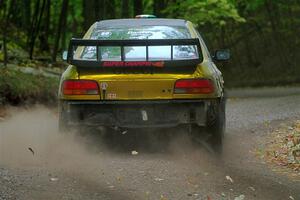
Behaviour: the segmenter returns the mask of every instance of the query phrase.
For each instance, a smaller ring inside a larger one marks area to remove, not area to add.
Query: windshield
[[[187,39],[192,38],[187,28],[183,27],[159,26],[141,26],[139,27],[121,27],[115,28],[99,29],[95,28],[91,35],[90,39],[101,40],[135,40],[168,39]],[[148,46],[148,60],[169,60],[173,59],[176,60],[195,59],[199,58],[197,47],[194,45],[180,45],[168,46]],[[125,46],[124,49],[125,56],[125,61],[142,61],[147,60],[147,50],[146,46]],[[99,47],[99,56],[102,61],[121,61],[121,47]],[[81,59],[86,60],[97,60],[96,50],[96,46],[86,46],[81,55]]]
[[[105,29],[98,29],[96,28],[91,35],[91,39],[99,39],[103,40],[108,39],[113,40],[113,39],[117,40],[132,39],[184,39],[191,38],[190,34],[186,28],[185,27],[181,27],[159,26],[144,26],[142,27],[124,27]]]

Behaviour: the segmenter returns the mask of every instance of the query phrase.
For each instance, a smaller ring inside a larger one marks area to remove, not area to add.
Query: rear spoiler
[[[84,68],[104,68],[111,67],[109,68],[140,67],[163,68],[189,66],[195,66],[202,62],[203,59],[199,39],[158,39],[136,40],[105,40],[83,39],[71,39],[70,41],[67,60],[69,64]],[[193,45],[197,47],[198,58],[194,59],[181,59],[183,60],[173,58],[173,46],[179,46],[181,45]],[[130,47],[141,46],[146,47],[146,59],[143,61],[126,61],[125,56],[124,47]],[[149,46],[171,46],[170,59],[166,60],[149,60]],[[121,61],[105,61],[100,58],[100,49],[97,47],[120,47],[121,51]],[[96,47],[96,52],[97,58],[94,60],[89,60],[75,59],[74,56],[76,50],[78,46],[79,47],[90,46]]]

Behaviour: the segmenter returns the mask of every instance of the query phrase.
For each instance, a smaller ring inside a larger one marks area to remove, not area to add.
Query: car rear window
[[[100,29],[95,28],[92,34],[90,39],[113,40],[137,39],[184,39],[191,38],[191,36],[187,28],[183,27],[160,26],[141,26],[139,27],[120,27],[116,28]]]
[[[101,40],[140,40],[163,39],[187,39],[192,38],[187,28],[183,27],[159,26],[141,26],[139,27],[122,27],[101,29],[95,28],[91,35],[90,39]],[[161,60],[176,60],[195,59],[199,58],[197,47],[193,45],[178,45],[173,47],[169,46],[149,46],[148,53],[148,58],[150,61]],[[129,46],[124,48],[125,54],[125,61],[142,61],[146,60],[146,47],[142,46]],[[99,47],[100,56],[99,56],[102,61],[121,61],[121,47],[112,47],[106,46],[104,47]],[[86,46],[81,55],[81,59],[86,60],[97,60],[96,51],[96,47],[92,46]],[[172,51],[173,55],[170,55]]]

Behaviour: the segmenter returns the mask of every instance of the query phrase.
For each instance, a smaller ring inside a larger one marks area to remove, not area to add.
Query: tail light
[[[206,79],[183,79],[181,80],[177,80],[175,84],[174,93],[177,94],[209,94],[214,92],[214,88],[213,84],[210,80]]]
[[[67,80],[63,82],[62,90],[64,95],[95,95],[99,94],[99,90],[98,85],[96,81],[88,80]]]

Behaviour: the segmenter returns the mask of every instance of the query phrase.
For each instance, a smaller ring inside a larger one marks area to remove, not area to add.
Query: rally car
[[[102,127],[118,129],[159,128],[166,128],[183,126],[193,134],[208,134],[208,143],[217,151],[221,151],[223,140],[225,124],[225,106],[224,83],[222,75],[214,62],[228,60],[230,56],[228,50],[218,50],[211,56],[202,37],[190,21],[175,19],[141,18],[105,20],[94,23],[86,33],[82,39],[71,39],[66,59],[69,65],[61,78],[59,90],[59,126],[62,131],[72,128],[87,127],[93,128]],[[199,131],[202,126],[207,131]]]

